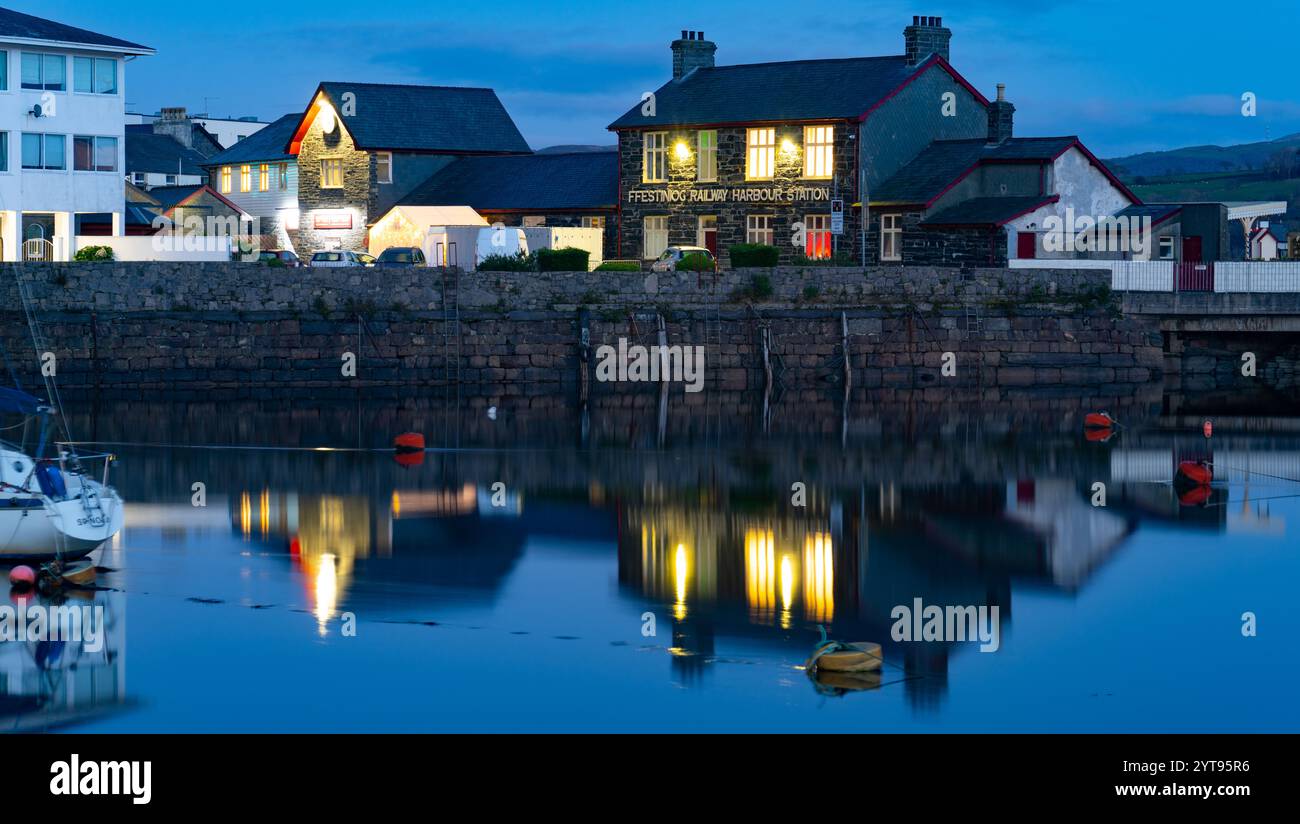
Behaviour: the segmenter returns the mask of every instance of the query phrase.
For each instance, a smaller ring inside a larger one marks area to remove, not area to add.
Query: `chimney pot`
[[[997,83],[997,101],[1005,101],[1005,84],[1001,83]]]
[[[988,144],[993,145],[1000,144],[1013,137],[1013,129],[1015,106],[1005,99],[1005,84],[999,83],[997,87],[997,97],[988,107]]]
[[[920,23],[920,16],[918,16],[914,15],[913,20],[913,25],[919,25]]]
[[[950,50],[951,30],[942,26],[942,18],[937,16],[914,16],[912,25],[904,28],[905,44],[905,54],[908,65],[918,65],[931,55],[936,54],[946,61],[950,60]]]
[[[687,30],[682,30],[681,33],[681,37],[682,41],[687,39],[687,34],[688,34]]]
[[[673,56],[673,79],[678,80],[698,68],[714,68],[715,61],[716,44],[706,40],[703,31],[683,30],[681,39],[672,43],[671,48]]]

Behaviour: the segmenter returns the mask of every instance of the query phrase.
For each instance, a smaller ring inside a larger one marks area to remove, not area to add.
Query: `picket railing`
[[[1300,261],[1277,261],[1273,262],[1220,262],[1215,264],[1215,275],[1214,292],[1300,292]]]

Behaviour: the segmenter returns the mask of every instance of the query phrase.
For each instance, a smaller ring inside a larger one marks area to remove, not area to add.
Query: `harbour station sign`
[[[654,189],[630,189],[627,194],[629,204],[660,204],[725,203],[729,202],[758,203],[828,202],[832,199],[829,186],[790,186],[758,187],[701,187]]]

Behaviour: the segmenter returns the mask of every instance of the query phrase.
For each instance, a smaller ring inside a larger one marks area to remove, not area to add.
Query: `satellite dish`
[[[44,112],[43,107],[39,104],[34,104],[34,105],[30,113],[34,118],[40,118],[44,116]]]

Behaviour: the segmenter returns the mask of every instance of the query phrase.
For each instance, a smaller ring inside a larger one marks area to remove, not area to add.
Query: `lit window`
[[[326,158],[321,160],[321,167],[320,184],[321,188],[343,188],[343,162],[341,158]]]
[[[717,155],[718,147],[717,130],[703,130],[698,133],[697,141],[698,145],[698,181],[703,182],[712,182],[717,180]]]
[[[774,175],[776,142],[774,128],[753,128],[747,130],[747,155],[746,178],[750,180],[763,180],[772,179]]]
[[[232,186],[232,166],[223,166],[220,171],[220,192],[224,194],[231,194]]]
[[[605,228],[606,220],[604,216],[584,216],[582,219],[582,228],[592,228],[603,229]]]
[[[84,57],[73,57],[74,77],[74,92],[81,93],[111,95],[117,93],[117,62],[111,59]]]
[[[804,177],[814,179],[829,179],[833,177],[834,167],[834,126],[807,126],[804,130]]]
[[[829,259],[832,255],[832,237],[830,228],[831,220],[830,215],[826,214],[818,214],[805,217],[805,229],[806,241],[805,256],[810,259]]]
[[[392,179],[393,161],[392,154],[387,152],[376,153],[376,170],[377,182],[381,184],[392,184]]]
[[[259,168],[259,192],[265,192],[269,191],[270,185],[270,169],[269,164],[261,164]]]
[[[643,158],[643,182],[665,182],[667,178],[667,148],[668,136],[666,132],[647,132],[644,137]]]
[[[653,216],[644,218],[644,240],[643,259],[657,259],[668,248],[668,216]]]
[[[240,176],[239,191],[243,193],[251,192],[251,166],[246,164],[240,167]]]
[[[890,261],[901,261],[902,217],[898,214],[883,214],[880,221],[881,229],[881,260]]]
[[[1174,238],[1171,236],[1163,236],[1158,239],[1159,249],[1159,259],[1164,260],[1173,260],[1175,256],[1174,251]]]
[[[774,217],[770,215],[748,215],[747,222],[746,242],[750,244],[774,245]]]
[[[107,137],[74,136],[73,143],[74,171],[85,171],[114,172],[117,168],[117,138]]]
[[[53,135],[26,133],[22,134],[22,168],[37,170],[66,170],[66,137],[62,135]]]
[[[23,89],[31,90],[66,91],[66,63],[62,55],[56,55],[32,53],[23,53],[21,60],[21,85]]]
[[[285,192],[288,188],[288,163],[280,163],[278,166],[278,189]]]

